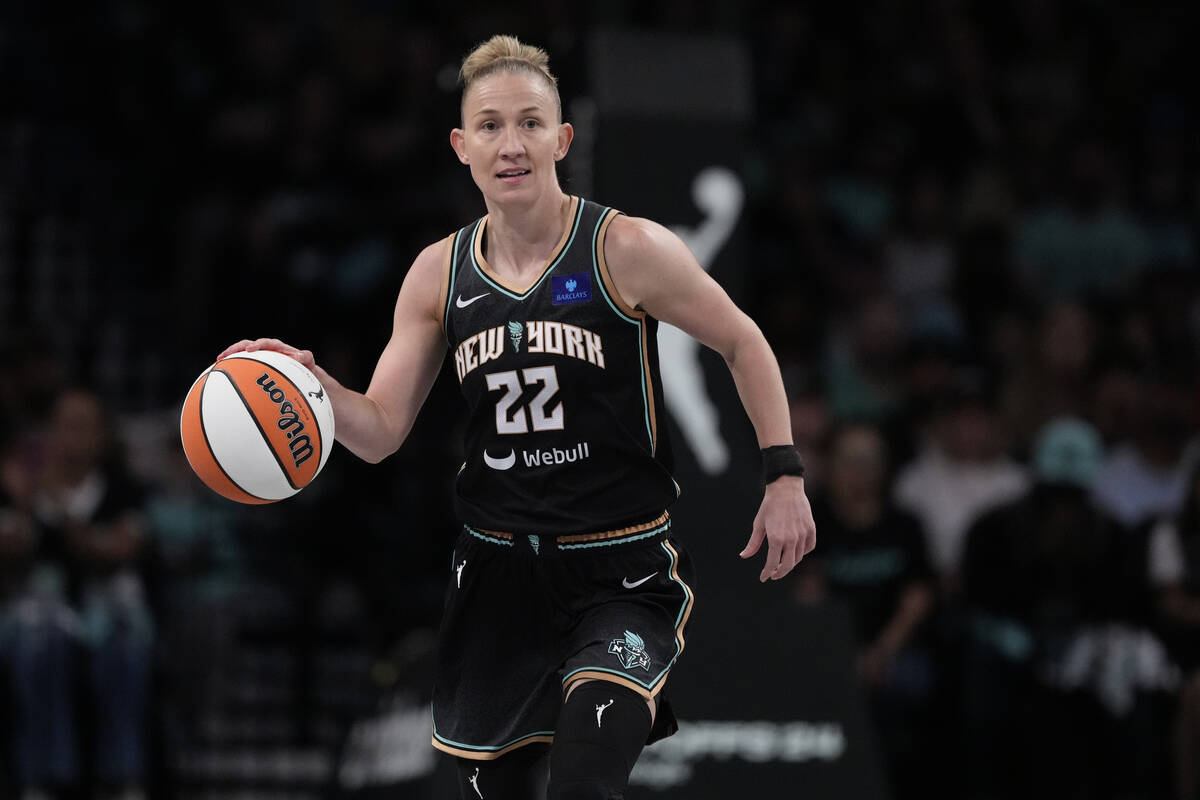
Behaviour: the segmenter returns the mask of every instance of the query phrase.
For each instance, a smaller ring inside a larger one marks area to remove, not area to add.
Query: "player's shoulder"
[[[409,276],[420,278],[435,278],[440,281],[448,264],[453,244],[454,234],[431,243],[424,247],[415,258],[409,271]]]
[[[408,314],[417,313],[440,321],[447,291],[447,277],[453,236],[427,244],[416,256],[404,277],[397,305],[397,314],[402,309]]]
[[[678,236],[661,224],[648,218],[622,215],[613,218],[605,235],[605,250],[610,261],[629,259],[642,263],[653,256],[665,254],[684,245]]]

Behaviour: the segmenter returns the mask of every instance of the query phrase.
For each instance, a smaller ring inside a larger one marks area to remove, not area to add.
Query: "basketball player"
[[[815,529],[804,489],[802,463],[792,444],[787,403],[776,359],[759,329],[705,272],[678,236],[655,224],[562,192],[555,170],[573,140],[544,51],[500,35],[477,47],[462,63],[462,127],[451,131],[450,143],[482,193],[488,214],[420,252],[398,293],[393,330],[365,394],[344,387],[317,365],[312,354],[274,339],[244,340],[224,351],[275,349],[298,359],[320,377],[336,412],[337,440],[368,462],[383,460],[403,443],[449,348],[468,407],[464,462],[456,481],[456,512],[464,525],[452,557],[433,704],[433,746],[457,757],[460,797],[482,800],[624,798],[630,772],[644,744],[675,732],[675,719],[662,693],[669,670],[682,650],[693,601],[690,558],[672,534],[667,510],[677,495],[664,428],[655,334],[658,319],[676,326],[725,357],[764,454],[764,496],[743,559],[768,546],[760,581],[783,578],[815,544]]]

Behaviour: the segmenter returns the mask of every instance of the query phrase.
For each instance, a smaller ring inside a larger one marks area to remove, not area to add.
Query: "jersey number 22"
[[[558,377],[554,366],[524,368],[519,372],[515,370],[487,374],[485,378],[488,391],[506,390],[496,405],[496,431],[501,434],[525,434],[531,429],[536,432],[564,430],[564,412],[561,400],[547,412],[547,406],[559,388]],[[517,406],[525,388],[541,385],[541,390],[524,406]]]

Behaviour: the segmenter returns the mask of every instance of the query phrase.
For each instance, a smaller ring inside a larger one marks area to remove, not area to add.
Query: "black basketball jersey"
[[[572,196],[570,222],[545,270],[526,292],[507,285],[486,264],[487,215],[452,236],[444,326],[469,414],[465,435],[465,461],[456,483],[456,510],[462,523],[487,530],[540,534],[605,531],[657,517],[678,495],[665,427],[657,348],[657,321],[624,303],[615,290],[604,259],[604,235],[618,211]]]

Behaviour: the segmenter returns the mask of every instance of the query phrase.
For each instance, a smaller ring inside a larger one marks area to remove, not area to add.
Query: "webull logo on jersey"
[[[527,353],[559,355],[584,361],[605,369],[605,359],[601,337],[592,331],[565,322],[532,320],[525,323],[514,322],[486,329],[464,339],[456,349],[454,355],[456,371],[460,382],[473,370],[505,355],[505,337],[511,342],[514,353],[520,353],[523,341]]]
[[[590,458],[590,448],[588,442],[582,442],[566,449],[557,448],[522,450],[520,462],[529,468],[558,466],[584,460]],[[518,464],[517,451],[513,450],[499,457],[493,456],[485,450],[483,454],[484,463],[494,470],[507,471]]]
[[[591,301],[591,290],[590,275],[582,273],[577,275],[559,276],[552,276],[552,305],[564,305]]]
[[[649,672],[650,662],[649,656],[645,651],[644,639],[632,632],[625,630],[625,637],[614,639],[610,642],[608,652],[617,656],[618,660],[625,669],[640,667]]]

